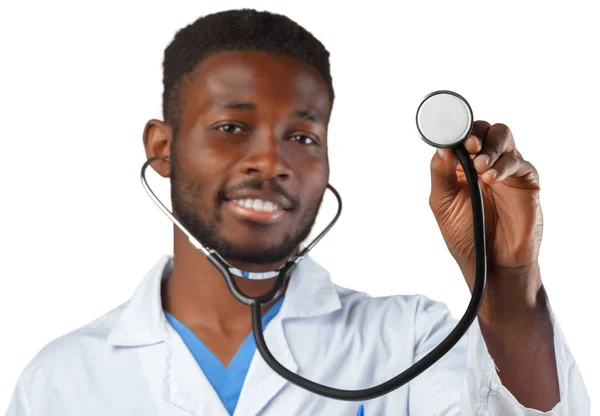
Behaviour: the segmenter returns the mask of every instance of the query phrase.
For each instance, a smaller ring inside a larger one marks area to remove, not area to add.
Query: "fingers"
[[[485,138],[491,125],[487,122],[483,120],[478,120],[473,123],[473,126],[469,135],[463,142],[463,145],[468,152],[471,156],[471,159],[474,159],[481,150]],[[459,163],[458,170],[462,172],[464,171],[463,167]]]
[[[484,121],[480,120],[474,123],[471,133],[464,142],[465,147],[473,157],[474,165],[477,172],[481,174],[489,170],[500,157],[505,153],[513,153],[516,151],[514,138],[511,131],[505,124],[499,123],[492,125]]]
[[[468,152],[470,154],[472,158],[481,151],[482,145],[482,140],[476,136],[475,136],[471,134],[463,141],[463,145]]]
[[[505,124],[497,123],[493,125],[483,120],[473,122],[473,127],[470,134],[463,142],[465,148],[471,156],[476,170],[481,179],[489,184],[502,182],[510,178],[519,178],[522,183],[528,186],[539,185],[539,177],[536,169],[532,164],[524,160],[516,147],[515,141],[511,131]],[[433,186],[434,194],[443,194],[456,189],[457,179],[456,170],[463,172],[462,167],[453,153],[450,149],[444,149],[443,156],[434,157],[432,161]]]
[[[473,126],[471,130],[471,135],[472,135],[480,139],[484,139],[487,135],[490,128],[491,128],[491,124],[486,121],[482,120],[478,120],[473,123]]]
[[[528,188],[533,184],[539,185],[539,176],[537,170],[530,162],[526,161],[514,152],[505,153],[494,163],[492,167],[485,172],[481,177],[481,179],[489,184],[498,183],[514,179],[519,179],[515,182],[526,184]]]

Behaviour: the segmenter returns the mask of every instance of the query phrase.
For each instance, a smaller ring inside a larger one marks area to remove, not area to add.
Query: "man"
[[[255,350],[248,307],[234,299],[220,274],[177,228],[174,232],[174,255],[162,257],[149,272],[131,300],[89,324],[48,344],[28,365],[19,380],[7,415],[357,415],[589,415],[589,401],[583,381],[547,302],[537,261],[543,227],[536,168],[523,159],[507,126],[477,121],[465,144],[480,176],[486,211],[489,258],[488,285],[480,314],[468,334],[442,359],[405,386],[379,398],[360,403],[337,401],[314,395],[282,379],[267,366]],[[164,53],[164,121],[149,120],[143,133],[146,157],[165,156],[151,165],[160,174],[171,179],[173,213],[198,240],[217,251],[240,272],[235,281],[243,292],[254,297],[270,290],[274,279],[250,279],[248,274],[274,271],[294,255],[312,228],[328,182],[327,129],[334,99],[328,52],[310,33],[284,16],[252,10],[233,10],[206,16],[178,32]],[[264,308],[265,339],[275,357],[289,369],[319,383],[343,389],[360,389],[376,385],[400,373],[435,347],[456,325],[445,306],[419,295],[376,298],[334,285],[327,272],[310,257],[299,263],[283,296]],[[452,151],[435,153],[431,161],[432,184],[430,205],[449,249],[472,288],[474,262],[470,202],[465,177]]]

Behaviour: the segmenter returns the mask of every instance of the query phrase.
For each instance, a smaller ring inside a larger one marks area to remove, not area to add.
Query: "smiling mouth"
[[[277,204],[271,201],[267,201],[259,199],[252,199],[248,198],[244,199],[227,200],[225,205],[238,217],[243,219],[261,223],[270,224],[277,222],[288,213]]]
[[[282,209],[279,205],[273,202],[259,199],[251,199],[237,199],[230,201],[233,203],[240,206],[253,210],[264,212],[272,212],[277,211]]]

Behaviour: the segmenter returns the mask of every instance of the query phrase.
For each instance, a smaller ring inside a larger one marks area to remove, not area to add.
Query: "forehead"
[[[310,65],[291,57],[271,54],[264,51],[226,51],[209,54],[192,73],[186,89],[186,106],[190,105],[196,109],[207,108],[217,101],[227,99],[238,99],[252,101],[259,107],[304,107],[318,111],[325,117],[329,114],[330,102],[329,91],[325,81],[317,70]]]

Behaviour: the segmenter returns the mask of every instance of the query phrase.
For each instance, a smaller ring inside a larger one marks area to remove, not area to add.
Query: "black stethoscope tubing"
[[[291,259],[280,269],[273,288],[263,295],[253,297],[245,295],[236,284],[226,261],[215,251],[200,244],[195,238],[172,214],[156,196],[147,183],[145,176],[146,169],[153,161],[167,157],[159,156],[148,159],[142,167],[141,176],[143,187],[157,205],[189,239],[190,243],[205,254],[207,258],[222,275],[233,296],[240,302],[249,306],[251,311],[253,334],[257,349],[264,360],[272,370],[292,383],[315,394],[334,399],[349,401],[365,401],[384,395],[404,385],[419,375],[449,352],[464,335],[477,317],[484,295],[487,276],[487,267],[484,210],[481,189],[473,161],[461,142],[452,147],[465,172],[472,203],[473,226],[475,247],[475,276],[471,299],[464,314],[455,327],[440,344],[406,370],[392,378],[378,385],[369,388],[357,390],[345,390],[319,384],[290,371],[278,362],[271,353],[264,339],[261,306],[278,298],[283,293],[286,285],[297,265],[334,225],[341,214],[342,204],[340,194],[330,185],[326,186],[337,199],[338,209],[334,218],[322,232],[305,248],[296,256]]]

